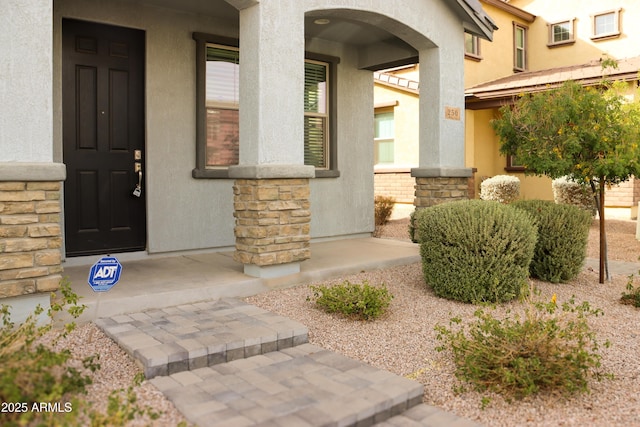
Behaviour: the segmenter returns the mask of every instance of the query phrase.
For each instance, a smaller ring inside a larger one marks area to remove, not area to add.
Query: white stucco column
[[[245,178],[313,177],[313,167],[304,166],[303,92],[304,84],[304,13],[300,3],[286,0],[262,0],[256,5],[240,10],[240,143],[239,166],[230,168],[230,176]]]
[[[61,183],[65,178],[66,171],[63,164],[53,162],[53,94],[52,90],[53,54],[53,2],[49,0],[3,0],[0,9],[0,150],[0,256],[3,260],[0,270],[0,303],[11,306],[11,322],[21,322],[40,304],[46,311],[49,305],[51,292],[57,290],[62,279],[61,254]],[[45,321],[47,316],[41,316],[39,321]]]
[[[234,259],[243,264],[245,274],[258,277],[273,278],[300,272],[300,263],[310,257],[310,231],[309,178],[315,177],[315,167],[304,165],[304,15],[302,2],[287,0],[262,0],[256,4],[240,10],[240,143],[239,164],[229,168],[229,176],[234,179],[234,207],[236,248]]]
[[[447,202],[469,198],[469,179],[472,175],[472,169],[464,167],[464,75],[463,52],[455,49],[444,50],[437,48],[430,48],[419,51],[420,71],[420,80],[419,115],[420,119],[419,146],[419,167],[411,170],[411,174],[416,180],[414,205],[419,209]],[[460,46],[464,46],[461,39]]]
[[[3,0],[0,16],[0,46],[2,46],[2,58],[0,65],[0,162],[51,162],[53,158],[52,83],[53,13],[51,0]]]
[[[419,51],[420,71],[420,86],[419,109],[420,128],[419,137],[419,167],[411,171],[413,176],[436,177],[466,177],[471,176],[471,170],[464,167],[464,65],[462,60],[458,60],[453,56],[459,52],[445,52],[437,47]],[[464,58],[461,52],[460,57]]]

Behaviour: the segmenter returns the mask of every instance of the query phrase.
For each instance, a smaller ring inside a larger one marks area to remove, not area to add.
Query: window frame
[[[618,37],[621,35],[621,9],[619,8],[617,9],[612,9],[604,11],[590,15],[591,21],[591,40],[597,41],[600,40]],[[598,17],[606,16],[613,14],[614,20],[614,30],[606,33],[596,33],[596,21]]]
[[[386,167],[395,165],[395,153],[396,143],[395,145],[396,138],[395,125],[396,123],[395,110],[393,106],[391,107],[385,107],[375,108],[374,113],[374,167]],[[376,136],[375,123],[376,115],[391,114],[394,129],[392,137],[380,137]],[[391,162],[387,162],[381,163],[379,160],[379,155],[378,145],[382,142],[392,142],[394,151],[393,155],[393,159]]]
[[[514,72],[521,72],[527,70],[528,61],[527,54],[528,32],[528,27],[514,21],[513,24],[513,66]],[[522,47],[518,46],[517,41],[517,34],[520,30],[522,31],[523,39]],[[520,49],[522,52],[522,68],[518,64],[518,55]]]
[[[554,47],[570,45],[575,43],[575,18],[552,22],[548,24],[548,47]],[[570,28],[569,33],[569,38],[566,40],[555,41],[554,38],[555,34],[554,31],[555,27],[562,25],[562,24],[566,24]]]
[[[229,166],[208,167],[206,161],[206,47],[211,44],[239,49],[239,39],[197,32],[194,32],[192,36],[196,43],[196,165],[192,172],[192,177],[198,179],[229,179]],[[337,150],[337,68],[340,58],[328,55],[305,52],[305,60],[327,63],[328,75],[328,113],[327,134],[325,140],[325,154],[328,164],[326,169],[315,168],[315,178],[326,178],[339,177]]]
[[[472,60],[479,61],[482,59],[480,47],[480,38],[476,35],[465,32],[465,44],[464,42],[465,50],[465,57]],[[473,49],[471,52],[467,51],[467,38],[469,35],[471,38],[471,42]]]
[[[523,172],[526,170],[525,166],[517,164],[517,160],[515,155],[507,155],[506,158],[506,164],[505,171],[510,172]]]

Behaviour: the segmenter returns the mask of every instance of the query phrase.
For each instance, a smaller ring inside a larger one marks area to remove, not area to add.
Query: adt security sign
[[[118,260],[114,257],[103,257],[92,266],[88,278],[88,282],[89,284],[95,292],[105,292],[110,290],[118,281],[122,270],[122,266]]]

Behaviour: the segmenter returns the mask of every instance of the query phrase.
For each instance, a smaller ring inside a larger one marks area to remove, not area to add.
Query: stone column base
[[[62,270],[61,183],[64,179],[66,170],[63,164],[45,163],[19,163],[0,163],[0,303],[12,306],[12,321],[20,322],[39,304],[47,310],[50,293],[58,289],[62,278]]]
[[[415,198],[414,205],[418,208],[424,208],[448,202],[460,200],[465,200],[469,199],[469,177],[416,177],[415,194]]]
[[[309,199],[310,191],[308,178],[276,178],[274,179],[236,179],[234,186],[234,206],[236,249],[233,259],[245,265],[245,273],[257,277],[277,277],[299,272],[299,262],[310,258],[310,204]]]

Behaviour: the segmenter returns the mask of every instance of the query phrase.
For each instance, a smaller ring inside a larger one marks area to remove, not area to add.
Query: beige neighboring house
[[[374,230],[372,79],[374,71],[420,62],[429,73],[421,88],[431,101],[419,108],[419,126],[433,130],[419,137],[411,175],[417,185],[446,188],[472,175],[464,161],[464,121],[447,119],[445,109],[464,110],[464,30],[489,41],[495,27],[477,0],[413,0],[409,2],[358,0],[3,0],[0,21],[2,66],[0,94],[0,302],[23,308],[49,303],[49,292],[58,288],[67,258],[89,266],[103,255],[129,253],[128,259],[151,255],[191,253],[195,251],[234,251],[234,258],[248,276],[277,277],[300,272],[300,264],[311,257],[310,243],[315,239],[339,239],[370,236]],[[427,205],[435,202],[426,189],[416,203]]]
[[[552,0],[480,0],[485,10],[498,26],[491,44],[465,33],[465,165],[474,171],[471,194],[479,195],[479,184],[484,178],[502,174],[516,175],[521,181],[521,197],[525,199],[553,199],[551,181],[544,177],[525,176],[523,169],[499,152],[499,141],[489,123],[495,117],[500,106],[508,104],[515,94],[540,90],[557,85],[568,79],[580,81],[584,84],[596,84],[602,76],[600,61],[604,56],[617,60],[620,67],[609,72],[609,77],[626,81],[629,85],[629,98],[634,97],[638,84],[640,32],[635,24],[640,18],[640,2],[633,0],[567,0],[560,2]],[[397,113],[395,118],[396,152],[415,151],[411,143],[424,128],[418,128],[407,110],[418,109],[419,68],[405,67],[382,71],[374,77],[376,113],[391,108]],[[626,218],[635,218],[640,197],[640,180],[633,179],[609,190],[606,201],[611,214]],[[376,193],[387,192],[388,186],[384,186],[383,172],[393,168],[377,164],[376,169]],[[411,81],[412,90],[408,90],[406,81]]]

